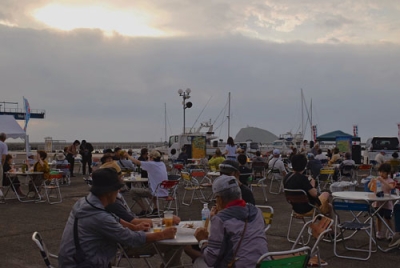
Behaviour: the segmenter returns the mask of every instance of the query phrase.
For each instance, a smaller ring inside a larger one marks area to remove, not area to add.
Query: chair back
[[[270,206],[260,205],[256,205],[256,207],[260,209],[262,213],[265,223],[265,227],[264,232],[266,233],[271,226],[273,217],[274,215],[274,209]]]
[[[257,268],[275,268],[284,267],[299,268],[303,268],[307,267],[308,262],[310,258],[311,251],[310,247],[302,247],[295,249],[286,251],[274,252],[269,252],[262,255],[259,259],[257,263]]]
[[[312,236],[317,239],[322,235],[323,235],[327,232],[330,231],[333,224],[333,219],[327,217],[321,214],[319,214],[314,217],[313,221],[310,225],[310,227],[312,231]]]
[[[165,180],[160,183],[160,188],[165,189],[170,189],[177,185],[180,182],[177,180]]]
[[[49,253],[43,240],[39,232],[34,232],[32,236],[32,239],[38,247],[40,251],[40,253],[46,265],[46,267],[50,268],[54,268],[51,264],[49,258],[51,254],[53,256],[51,257],[57,258],[57,256]]]
[[[335,171],[334,169],[330,168],[322,168],[320,171],[320,175],[333,175]]]
[[[311,207],[311,209],[317,207],[313,204],[311,204],[307,194],[304,190],[300,189],[284,189],[285,196],[286,200],[292,207],[295,212],[298,213],[296,210],[296,207],[302,207],[305,205],[307,205]]]
[[[264,177],[265,173],[265,168],[266,170],[267,163],[258,161],[254,161],[256,162],[252,162],[252,166],[253,174],[254,178],[260,178]]]
[[[190,176],[194,178],[203,178],[206,174],[204,170],[202,169],[192,169],[190,172]]]
[[[358,170],[363,170],[364,171],[368,170],[369,171],[371,169],[372,165],[366,164],[362,164],[358,166]]]
[[[191,179],[190,174],[187,172],[182,172],[181,174],[181,178],[185,181],[190,181]]]

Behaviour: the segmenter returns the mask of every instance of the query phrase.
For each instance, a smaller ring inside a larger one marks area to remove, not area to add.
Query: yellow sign
[[[196,159],[200,159],[205,157],[206,155],[206,138],[204,137],[198,136],[200,137],[192,137],[192,158]]]

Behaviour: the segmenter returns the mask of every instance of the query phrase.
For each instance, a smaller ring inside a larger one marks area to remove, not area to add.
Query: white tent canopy
[[[19,138],[24,139],[26,138],[26,134],[25,132],[17,122],[14,117],[15,116],[9,115],[0,115],[0,133],[4,132],[7,136],[7,138],[15,138],[13,139]]]

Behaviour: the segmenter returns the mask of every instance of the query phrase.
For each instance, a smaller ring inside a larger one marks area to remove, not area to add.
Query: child
[[[381,182],[382,190],[385,194],[390,194],[391,190],[394,189],[396,184],[394,180],[388,176],[391,174],[391,164],[385,163],[379,166],[378,170],[380,177],[372,179],[368,186],[370,190],[374,191],[376,188],[376,183],[378,180]],[[379,211],[379,215],[385,220],[388,226],[392,229],[391,216],[393,208],[393,202],[388,200],[384,205]],[[382,227],[382,223],[379,217],[377,219],[377,228],[376,239],[383,239]],[[380,207],[384,203],[380,201],[376,201],[372,205],[376,208]],[[389,231],[389,237],[386,239],[391,239]]]

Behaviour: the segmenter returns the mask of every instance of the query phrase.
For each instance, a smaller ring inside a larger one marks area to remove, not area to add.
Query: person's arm
[[[150,229],[151,225],[147,222],[142,222],[138,224],[134,224],[129,222],[127,222],[122,219],[120,219],[120,221],[121,225],[127,228],[128,228],[133,231],[148,231]]]
[[[6,156],[7,155],[3,154],[1,160],[1,165],[3,166],[5,163]]]
[[[133,164],[140,166],[141,165],[141,161],[140,161],[135,158],[131,156],[127,153],[126,154],[125,152],[124,157],[126,157],[130,160],[131,160]]]
[[[146,243],[158,241],[168,239],[174,239],[177,231],[177,228],[173,227],[170,227],[165,229],[161,232],[153,233],[146,233]]]

